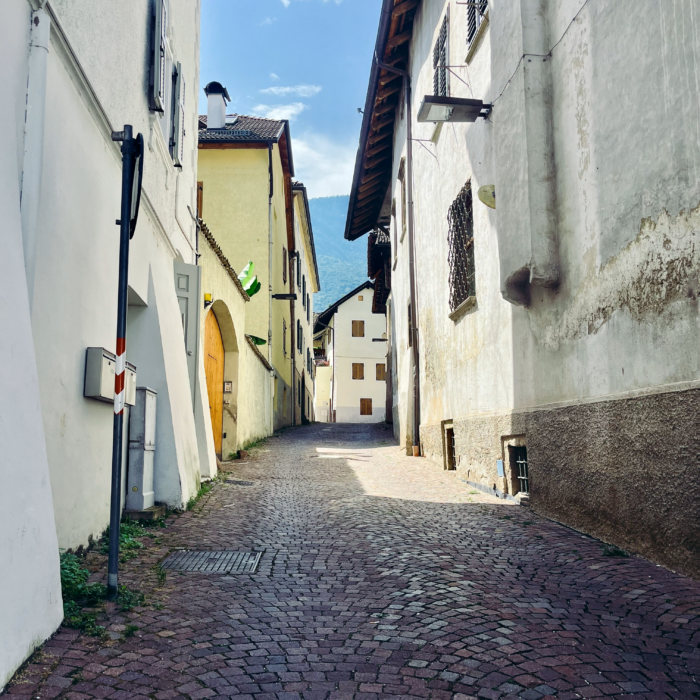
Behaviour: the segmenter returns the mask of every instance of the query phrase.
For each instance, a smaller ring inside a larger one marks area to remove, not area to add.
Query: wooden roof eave
[[[358,150],[346,222],[345,236],[346,240],[354,240],[372,229],[374,223],[372,219],[380,216],[383,201],[380,197],[384,186],[389,187],[391,175],[391,154],[383,154],[393,143],[395,127],[397,101],[387,99],[400,91],[402,83],[399,75],[380,69],[375,59],[372,63]],[[380,56],[383,62],[392,65],[406,61],[413,30],[413,11],[420,6],[421,0],[383,0],[374,56]]]

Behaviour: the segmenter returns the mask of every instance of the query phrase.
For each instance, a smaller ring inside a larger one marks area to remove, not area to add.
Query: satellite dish
[[[496,208],[495,192],[495,185],[486,185],[479,188],[478,193],[478,197],[482,203],[491,208],[494,209]]]

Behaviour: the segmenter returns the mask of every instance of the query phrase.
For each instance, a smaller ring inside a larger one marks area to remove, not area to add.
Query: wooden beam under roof
[[[401,90],[402,85],[399,83],[380,89],[377,93],[377,100],[381,100],[385,99],[391,95]]]
[[[415,8],[420,4],[421,0],[406,0],[395,6],[392,12],[392,19],[397,18]]]
[[[389,169],[384,169],[378,170],[373,173],[366,173],[362,180],[362,184],[359,186],[358,191],[363,191],[367,189],[371,184],[375,180],[380,177],[389,174]]]
[[[376,143],[380,141],[389,137],[393,138],[393,129],[391,130],[384,131],[380,133],[376,133],[368,138],[368,145],[372,146]]]
[[[395,102],[388,102],[375,108],[374,113],[378,116],[388,113],[396,109],[397,105]]]
[[[379,86],[383,87],[393,81],[398,80],[402,77],[395,73],[385,72],[385,74],[379,78]]]
[[[397,47],[410,40],[412,35],[412,30],[408,30],[396,35],[389,39],[386,45],[385,53],[387,53],[391,50]]]
[[[391,147],[392,143],[388,139],[384,141],[386,142],[381,143],[377,146],[369,149],[366,152],[366,157],[370,157],[390,147]]]
[[[393,155],[390,153],[382,153],[375,157],[366,159],[364,164],[366,169],[370,170],[374,168],[378,165],[386,160],[390,159]]]
[[[384,182],[381,181],[376,183],[373,187],[369,188],[364,192],[359,193],[357,197],[358,202],[363,200],[374,194],[386,186]]]

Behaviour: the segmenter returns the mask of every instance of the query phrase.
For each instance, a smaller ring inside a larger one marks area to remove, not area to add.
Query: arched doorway
[[[215,450],[220,460],[222,457],[223,409],[225,358],[224,346],[221,331],[215,314],[210,310],[205,319],[204,360],[208,396]]]

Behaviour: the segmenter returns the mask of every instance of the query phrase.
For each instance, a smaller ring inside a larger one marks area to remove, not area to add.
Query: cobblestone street
[[[636,557],[604,556],[602,543],[537,516],[526,509],[483,494],[426,460],[406,457],[384,426],[318,424],[283,432],[231,468],[225,478],[250,484],[222,481],[189,512],[170,517],[156,539],[146,539],[142,556],[123,565],[123,582],[146,593],[146,603],[126,614],[109,607],[104,623],[112,639],[101,641],[62,627],[7,689],[6,698],[143,699],[231,697],[261,700],[411,698],[584,698],[602,697],[700,698],[700,585]],[[263,551],[257,573],[226,575],[169,571],[164,583],[154,567],[174,549]]]

